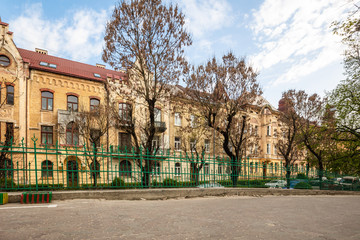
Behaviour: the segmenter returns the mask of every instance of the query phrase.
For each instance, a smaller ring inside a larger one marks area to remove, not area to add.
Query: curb
[[[255,197],[268,196],[285,196],[308,195],[353,195],[360,196],[360,192],[346,191],[318,190],[283,189],[278,189],[240,188],[216,188],[208,189],[187,188],[183,189],[149,189],[115,190],[102,190],[80,191],[52,191],[52,200],[90,199],[121,200],[161,200],[181,198],[190,198],[214,196],[251,196]],[[8,193],[8,203],[20,203],[22,193],[19,192]]]

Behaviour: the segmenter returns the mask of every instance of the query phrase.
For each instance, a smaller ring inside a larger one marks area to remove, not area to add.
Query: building
[[[108,86],[112,84],[126,91],[128,81],[133,81],[126,72],[110,70],[99,64],[95,66],[53,56],[43,49],[28,50],[17,48],[13,40],[13,33],[9,31],[9,24],[0,21],[0,76],[1,80],[0,141],[6,142],[6,133],[11,134],[13,144],[16,148],[16,154],[11,155],[11,166],[15,169],[12,176],[18,179],[18,183],[28,184],[40,181],[44,183],[54,182],[65,185],[91,184],[94,173],[101,183],[110,183],[117,177],[122,177],[125,181],[140,181],[133,176],[140,172],[130,154],[132,145],[131,135],[113,126],[100,138],[96,151],[108,153],[99,155],[97,166],[92,165],[88,152],[94,151],[85,137],[81,135],[75,123],[78,119],[83,117],[82,112],[90,112],[100,106],[114,106],[122,118],[131,120],[134,116],[142,117],[141,103],[136,100],[134,102],[124,101],[120,95],[114,93]],[[158,181],[174,177],[185,181],[193,172],[189,162],[177,161],[178,157],[185,154],[184,146],[192,147],[195,143],[181,135],[184,125],[192,125],[196,118],[196,112],[177,112],[174,108],[174,103],[169,101],[158,104],[156,118],[156,133],[153,143],[160,149],[159,154],[169,154],[173,157],[159,157],[155,165],[152,179]],[[279,112],[265,100],[263,106],[255,106],[250,111],[252,128],[259,136],[258,144],[253,148],[247,150],[249,158],[247,162],[248,170],[243,169],[254,176],[281,175],[282,160],[274,148],[278,138],[279,124],[278,120]],[[205,163],[201,170],[205,179],[212,174],[215,180],[226,171],[224,165],[214,163],[216,157],[225,157],[222,149],[216,146],[215,140],[218,136],[209,131],[199,141],[203,142],[207,154],[214,157],[213,162]],[[33,148],[31,152],[20,152],[25,148]],[[44,148],[34,154],[35,146]],[[173,86],[180,92],[181,87]],[[160,172],[170,173],[161,176]],[[115,153],[110,156],[108,152]]]

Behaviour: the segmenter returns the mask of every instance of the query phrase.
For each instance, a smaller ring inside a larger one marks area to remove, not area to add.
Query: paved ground
[[[360,239],[360,196],[271,196],[267,197],[227,197],[148,201],[82,200],[55,201],[51,204],[37,205],[23,205],[12,203],[0,207],[0,239],[12,240],[19,239],[288,239]]]

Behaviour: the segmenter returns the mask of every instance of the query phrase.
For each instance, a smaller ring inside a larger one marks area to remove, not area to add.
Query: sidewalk
[[[360,192],[348,191],[315,190],[285,189],[254,188],[207,188],[203,189],[195,188],[171,188],[169,189],[139,189],[117,190],[86,190],[70,191],[72,190],[64,191],[53,191],[53,200],[85,199],[95,199],[118,200],[162,200],[178,198],[192,198],[210,196],[264,196],[268,195],[279,196],[302,195],[360,195]],[[9,203],[16,203],[20,202],[22,192],[8,192],[9,199]]]

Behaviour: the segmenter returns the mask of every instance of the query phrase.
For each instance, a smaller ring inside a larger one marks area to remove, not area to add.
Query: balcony
[[[165,132],[167,128],[166,127],[166,123],[164,122],[159,121],[155,121],[155,130],[157,133],[161,133]]]

